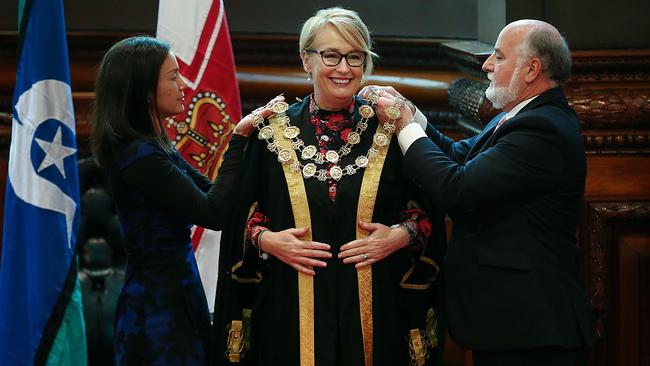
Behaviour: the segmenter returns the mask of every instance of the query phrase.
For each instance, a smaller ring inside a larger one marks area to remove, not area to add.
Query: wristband
[[[258,256],[263,260],[268,260],[271,256],[267,253],[262,251],[260,243],[261,243],[261,238],[264,233],[270,230],[265,228],[261,229],[257,235],[257,240]]]

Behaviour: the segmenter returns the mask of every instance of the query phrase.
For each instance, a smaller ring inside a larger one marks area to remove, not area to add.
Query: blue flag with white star
[[[74,115],[70,82],[65,25],[62,0],[29,0],[20,2],[20,50],[13,101],[12,140],[10,150],[5,202],[2,254],[0,266],[0,365],[86,365],[85,333],[75,252],[77,230],[79,222],[79,192]]]

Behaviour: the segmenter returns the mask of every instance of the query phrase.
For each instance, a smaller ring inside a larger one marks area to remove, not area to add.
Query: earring
[[[307,81],[311,81],[311,71],[308,71],[307,74]]]

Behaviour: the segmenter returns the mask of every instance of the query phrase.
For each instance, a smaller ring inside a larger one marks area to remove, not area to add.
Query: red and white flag
[[[189,87],[185,92],[185,113],[167,119],[165,125],[168,135],[184,158],[205,175],[212,180],[216,177],[228,141],[236,123],[241,117],[241,106],[231,43],[223,4],[223,0],[195,0],[191,1],[161,0],[159,4],[157,31],[157,37],[170,42],[179,64],[179,71]],[[211,313],[214,308],[218,269],[220,233],[195,226],[193,233],[193,242],[197,261]]]

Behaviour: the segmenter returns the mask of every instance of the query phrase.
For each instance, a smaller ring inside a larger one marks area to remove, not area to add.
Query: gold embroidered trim
[[[299,272],[298,277],[299,314],[300,342],[300,366],[315,366],[314,341],[314,296],[313,277]],[[289,164],[281,164],[283,169],[289,192],[295,224],[296,228],[307,227],[311,227],[310,212],[302,174],[300,170],[293,170]],[[284,149],[291,152],[293,161],[298,161],[295,151],[291,146],[291,142],[283,135],[283,131],[278,125],[282,123],[281,119],[270,117],[269,122],[274,131],[274,138],[280,149]],[[311,230],[301,239],[304,240],[311,240]]]
[[[227,349],[227,357],[230,363],[240,363],[240,355],[244,347],[242,329],[242,320],[233,320],[231,323],[230,328],[228,332]]]
[[[392,136],[392,134],[384,135],[382,132],[383,128],[379,124],[375,136],[382,135],[387,137],[388,141],[377,152],[365,170],[360,192],[357,211],[357,221],[372,222],[373,215],[377,192],[382,171]],[[373,339],[372,284],[372,272],[371,265],[369,265],[357,270],[360,313],[364,352],[365,366],[371,366],[373,358]],[[368,232],[361,229],[357,224],[356,239],[362,239],[368,236]]]
[[[427,312],[426,319],[426,335],[429,340],[429,344],[432,349],[438,346],[438,321],[437,316],[433,308],[429,308]]]
[[[409,351],[411,359],[411,365],[418,366],[422,366],[425,364],[428,354],[426,344],[426,342],[423,338],[418,328],[414,329],[411,329],[409,333]]]
[[[434,272],[427,282],[420,284],[406,283],[409,279],[415,268],[415,261],[411,266],[408,271],[404,274],[400,282],[400,286],[405,289],[422,290],[427,290],[430,286],[436,279],[440,269],[434,260],[428,257],[422,256],[416,260],[423,262],[434,269]]]

